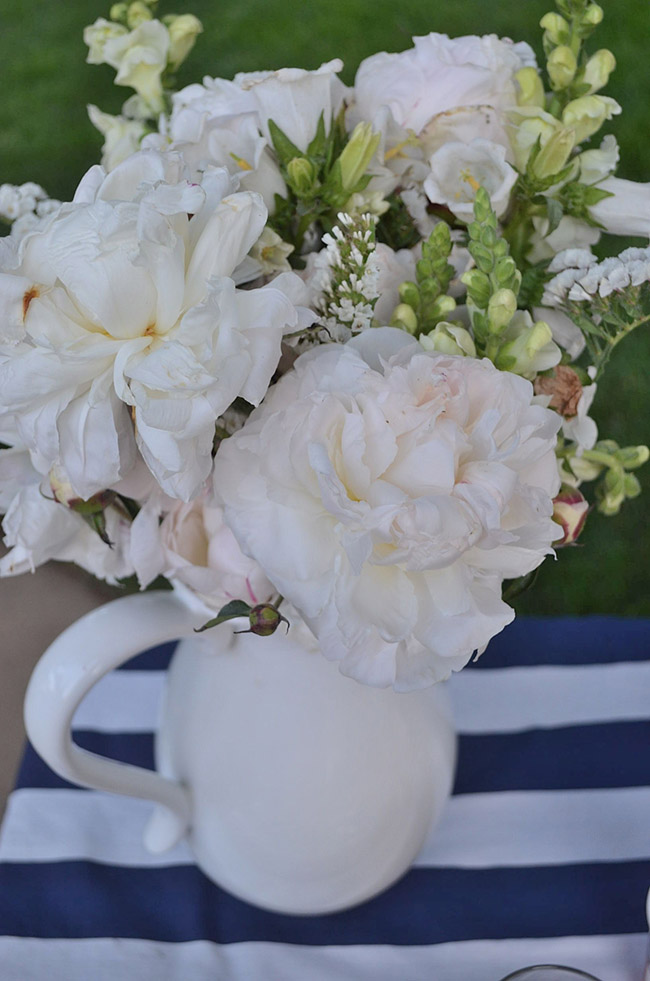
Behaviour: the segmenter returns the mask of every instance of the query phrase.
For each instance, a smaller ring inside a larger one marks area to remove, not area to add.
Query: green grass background
[[[344,80],[351,84],[359,61],[379,50],[401,50],[409,46],[412,35],[437,30],[451,35],[492,32],[531,42],[541,58],[539,18],[552,7],[550,0],[398,0],[200,0],[180,0],[175,4],[163,3],[159,13],[196,13],[206,29],[179,76],[180,85],[200,79],[203,74],[231,77],[236,71],[287,66],[317,67],[324,60],[339,56],[345,61]],[[39,181],[53,196],[68,198],[85,169],[98,160],[101,139],[87,120],[85,106],[89,101],[115,113],[131,90],[114,87],[110,68],[85,65],[83,26],[108,13],[109,6],[95,0],[0,0],[0,182]],[[648,496],[626,503],[619,517],[607,519],[592,513],[580,546],[566,550],[544,564],[536,587],[517,604],[525,612],[555,614],[613,613],[650,616],[650,538],[646,518]],[[621,102],[624,112],[604,132],[613,132],[619,140],[623,160],[618,175],[637,180],[650,180],[650,73],[647,60],[647,42],[650,35],[650,4],[642,0],[604,0],[605,19],[590,45],[613,49],[619,65],[606,92]],[[602,435],[627,443],[650,442],[650,331],[638,331],[617,352],[600,387],[594,410]],[[650,491],[650,466],[639,472],[647,496]],[[623,246],[615,240],[606,244],[614,252]]]

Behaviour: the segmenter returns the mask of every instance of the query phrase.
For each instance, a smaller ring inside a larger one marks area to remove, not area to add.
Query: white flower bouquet
[[[406,52],[376,54],[361,63],[351,89],[342,84],[338,59],[312,71],[290,68],[206,79],[175,92],[173,75],[202,29],[193,15],[156,17],[155,1],[115,5],[84,32],[89,62],[113,66],[116,83],[134,90],[117,117],[90,106],[90,118],[105,136],[103,159],[83,176],[71,202],[52,201],[36,183],[0,186],[0,214],[12,227],[0,246],[0,504],[8,553],[0,561],[0,576],[23,573],[52,558],[75,562],[111,583],[183,583],[211,612],[204,627],[248,615],[252,632],[265,636],[296,611],[344,673],[369,684],[407,690],[439,681],[460,669],[515,617],[509,602],[549,554],[577,540],[592,500],[609,516],[640,491],[634,470],[648,459],[649,449],[600,438],[589,412],[599,379],[617,342],[650,319],[650,248],[631,248],[601,262],[591,250],[603,233],[650,235],[650,189],[614,176],[619,151],[612,135],[593,141],[620,106],[602,91],[616,62],[609,50],[588,50],[603,10],[587,0],[562,0],[542,19],[546,64],[540,68],[529,45],[495,37],[418,36]]]

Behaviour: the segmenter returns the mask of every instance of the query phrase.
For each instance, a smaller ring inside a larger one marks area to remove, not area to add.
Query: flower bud
[[[566,45],[560,45],[553,50],[549,56],[547,62],[547,68],[552,88],[556,90],[564,89],[570,85],[574,78],[577,70],[577,60],[575,55],[571,48]]]
[[[145,22],[153,19],[153,15],[147,4],[140,0],[134,0],[128,7],[126,17],[127,26],[132,30],[136,28],[141,24]]]
[[[545,96],[543,82],[537,70],[532,66],[528,66],[517,71],[514,77],[518,87],[517,98],[517,104],[520,106],[531,106],[543,108],[545,101]]]
[[[234,631],[237,633],[252,633],[264,637],[272,635],[277,629],[281,623],[287,624],[287,631],[289,626],[289,621],[272,604],[258,604],[251,609],[248,615],[250,627],[249,631]]]
[[[593,27],[597,26],[602,22],[604,14],[602,7],[595,3],[589,5],[586,9],[581,19],[583,25]]]
[[[590,86],[590,94],[596,92],[604,87],[607,83],[611,74],[614,70],[616,66],[616,59],[612,52],[607,49],[601,49],[594,54],[587,62],[582,77],[582,81]]]
[[[642,489],[639,481],[635,474],[626,473],[624,477],[624,485],[625,497],[628,499],[632,499],[640,495]]]
[[[400,285],[398,290],[400,298],[403,303],[408,304],[414,309],[419,308],[420,298],[419,290],[416,284],[410,281],[405,281]]]
[[[471,269],[464,273],[460,276],[461,281],[467,288],[468,296],[475,306],[483,310],[487,308],[491,294],[491,289],[490,282],[486,274],[476,269]]]
[[[109,16],[110,20],[115,22],[126,23],[128,8],[128,4],[125,2],[119,2],[112,5],[110,9]]]
[[[626,470],[630,470],[635,469],[647,462],[650,457],[650,450],[648,446],[642,445],[622,448],[616,451],[616,456]]]
[[[394,326],[407,331],[409,333],[415,335],[418,329],[418,321],[415,312],[411,306],[402,302],[395,309],[391,318],[390,326]]]
[[[454,298],[444,293],[435,300],[429,312],[432,318],[443,318],[448,314],[455,310],[456,306],[456,302]]]
[[[538,357],[547,351],[550,357],[554,358],[557,350],[557,356],[555,363],[560,360],[561,353],[553,341],[551,329],[545,322],[541,321],[531,326],[522,328],[515,336],[500,347],[494,362],[499,369],[513,372],[527,378],[533,378],[547,359]]]
[[[366,172],[368,166],[380,142],[380,134],[374,132],[370,123],[362,122],[357,124],[351,135],[350,140],[344,148],[339,158],[342,184],[344,189],[350,191],[357,185]]]
[[[104,511],[116,498],[114,492],[107,490],[99,492],[88,499],[82,499],[74,490],[65,473],[61,468],[55,465],[49,472],[48,479],[55,500],[84,519],[89,526],[96,532],[104,543],[111,546],[107,532]]]
[[[509,324],[517,308],[517,299],[515,294],[511,289],[503,288],[496,291],[490,298],[487,311],[490,325],[491,332],[498,334]]]
[[[308,194],[313,188],[316,177],[316,172],[313,164],[305,157],[295,157],[288,162],[287,170],[289,181],[293,189],[299,197]]]
[[[532,164],[532,169],[535,176],[542,180],[560,172],[566,166],[575,145],[575,134],[573,130],[561,127],[550,137],[542,148]]]
[[[195,16],[191,14],[185,14],[172,17],[167,23],[170,40],[168,58],[169,68],[174,72],[181,65],[193,47],[197,37],[203,30],[202,22]]]
[[[579,143],[596,133],[607,120],[621,112],[621,107],[615,100],[609,97],[596,95],[585,95],[568,103],[563,112],[562,119],[564,125],[574,130],[576,143]]]
[[[476,348],[472,337],[468,330],[462,326],[441,321],[433,330],[419,338],[421,345],[427,350],[434,350],[444,354],[453,355],[476,357]]]
[[[561,526],[563,533],[562,539],[554,541],[555,547],[565,546],[575,542],[583,529],[589,509],[589,504],[582,494],[576,489],[564,484],[561,488],[559,494],[554,500],[553,520]]]
[[[545,32],[546,38],[554,44],[559,45],[564,44],[569,38],[569,24],[559,13],[549,12],[540,19],[540,26]]]

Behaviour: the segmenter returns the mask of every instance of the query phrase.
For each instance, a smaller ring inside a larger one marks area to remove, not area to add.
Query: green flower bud
[[[603,9],[599,5],[594,3],[589,5],[585,11],[581,19],[583,25],[593,27],[597,26],[602,22],[604,15]]]
[[[491,294],[491,287],[489,279],[486,275],[479,270],[475,269],[471,269],[466,272],[460,277],[462,282],[467,288],[468,295],[471,300],[478,308],[483,310],[487,308]]]
[[[636,469],[648,461],[650,457],[650,450],[648,446],[642,445],[637,446],[625,447],[616,451],[616,456],[626,470]]]
[[[434,318],[441,318],[455,310],[456,306],[456,302],[454,298],[448,295],[444,294],[436,299],[430,310],[430,315]]]
[[[554,44],[558,45],[562,45],[569,39],[570,31],[568,22],[559,14],[553,12],[549,12],[540,19],[540,26],[545,32],[547,39]]]
[[[532,169],[534,176],[542,180],[561,171],[567,163],[575,145],[575,134],[573,130],[561,127],[547,140],[532,164]]]
[[[406,281],[401,284],[398,291],[402,302],[409,305],[414,309],[418,308],[420,303],[420,295],[418,287],[416,284],[410,281]]]
[[[604,87],[608,83],[610,75],[614,70],[616,66],[616,59],[612,52],[607,49],[602,49],[598,51],[588,60],[581,77],[582,81],[590,86],[590,94],[596,92]]]
[[[624,479],[624,485],[625,497],[628,499],[633,499],[640,495],[641,491],[641,485],[636,475],[630,473],[626,473]]]
[[[490,298],[487,310],[490,326],[490,330],[495,333],[500,333],[510,322],[517,308],[517,297],[511,289],[503,288],[496,291]]]
[[[593,95],[585,95],[568,103],[563,112],[562,121],[565,126],[574,129],[576,144],[580,143],[594,134],[600,129],[604,122],[621,112],[621,106],[613,99],[605,96]]]
[[[499,286],[507,288],[517,292],[521,282],[521,275],[514,260],[511,256],[507,255],[498,259],[495,270],[495,278]]]
[[[109,16],[110,20],[121,23],[126,23],[126,21],[128,10],[128,3],[123,2],[113,4],[110,9]]]
[[[370,123],[364,122],[358,124],[353,131],[349,141],[341,153],[339,158],[342,184],[345,190],[352,191],[365,174],[368,166],[380,142],[380,134],[374,132]]]
[[[537,363],[537,357],[552,341],[552,332],[549,325],[541,321],[532,326],[522,329],[516,337],[501,346],[495,359],[495,365],[502,370],[507,370],[529,378],[534,377],[538,370]]]
[[[421,345],[427,350],[432,350],[451,355],[476,357],[476,348],[471,334],[462,326],[445,322],[441,322],[435,329],[419,338]]]
[[[170,44],[168,56],[168,63],[171,70],[175,72],[185,59],[193,47],[197,37],[203,30],[202,22],[195,16],[191,14],[174,16],[167,24],[170,40]]]
[[[404,330],[411,334],[416,335],[418,328],[418,321],[415,312],[411,306],[402,302],[395,309],[391,318],[390,326],[394,326]]]
[[[127,26],[132,30],[136,28],[141,24],[145,22],[153,19],[153,15],[147,4],[140,0],[134,0],[128,7],[126,18]]]
[[[574,79],[577,69],[577,60],[575,55],[571,48],[566,45],[560,45],[553,50],[549,56],[547,62],[547,69],[553,90],[560,90],[569,86]]]
[[[312,191],[316,177],[316,171],[314,165],[305,157],[295,157],[288,162],[287,169],[289,182],[292,188],[299,197],[303,196]]]
[[[612,467],[607,470],[604,478],[601,492],[602,496],[599,505],[599,510],[607,516],[617,514],[625,499],[625,479],[626,475],[621,467]]]
[[[528,66],[517,71],[514,77],[517,84],[517,104],[520,106],[531,106],[543,108],[545,103],[545,96],[543,82],[537,70],[533,66]]]

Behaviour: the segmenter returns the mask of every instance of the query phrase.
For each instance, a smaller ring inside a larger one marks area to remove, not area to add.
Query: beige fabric
[[[58,634],[87,611],[119,595],[118,591],[100,582],[73,566],[52,562],[33,573],[0,580],[0,816],[3,812],[7,794],[12,788],[24,741],[22,710],[23,696],[33,667],[41,653]]]

